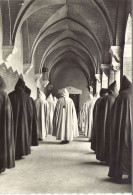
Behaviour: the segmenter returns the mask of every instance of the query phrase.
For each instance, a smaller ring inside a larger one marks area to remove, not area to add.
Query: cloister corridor
[[[47,138],[36,147],[32,147],[32,154],[20,160],[16,161],[16,168],[5,170],[7,171],[0,175],[0,194],[4,193],[9,194],[44,194],[48,193],[53,194],[53,193],[62,194],[66,193],[69,194],[75,193],[78,194],[85,193],[83,194],[94,193],[131,193],[131,184],[128,184],[126,178],[119,184],[114,182],[107,176],[109,167],[96,160],[94,152],[90,148],[90,143],[87,138],[81,135],[72,142],[68,144],[60,144],[60,141],[57,141],[55,137],[48,135]]]

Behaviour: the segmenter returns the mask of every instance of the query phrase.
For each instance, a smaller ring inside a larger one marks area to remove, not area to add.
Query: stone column
[[[114,67],[113,65],[114,75],[114,80],[116,80],[118,88],[119,91],[120,88],[120,66],[115,67],[117,66]]]
[[[41,89],[41,80],[40,82],[42,75],[43,74],[39,73],[35,75],[36,77],[35,82],[36,80],[37,88]]]
[[[23,74],[25,74],[25,75],[29,73],[29,71],[33,68],[33,64],[28,63],[24,63],[26,64],[23,64]]]
[[[42,69],[42,86],[45,88],[49,83],[49,78],[48,69],[44,67]]]
[[[111,51],[112,59],[112,67],[114,71],[114,80],[116,80],[118,86],[118,90],[120,88],[120,84],[121,78],[123,75],[123,47],[121,46],[111,46],[111,50],[109,51]]]
[[[100,91],[101,89],[101,74],[95,74],[96,82],[96,93]]]
[[[102,74],[102,88],[108,88],[109,82],[109,74],[110,68],[110,64],[101,64]]]
[[[114,82],[115,78],[114,77],[114,71],[112,67],[110,67],[109,76],[108,81],[108,85],[109,85]]]

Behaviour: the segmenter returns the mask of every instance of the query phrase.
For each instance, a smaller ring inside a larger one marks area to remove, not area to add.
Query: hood
[[[31,89],[26,86],[25,87],[25,91],[30,97],[31,91]]]
[[[93,99],[93,95],[91,94],[90,93],[88,97],[90,101],[91,100]]]
[[[97,92],[94,96],[95,99],[98,99],[100,96],[99,92]]]
[[[57,102],[57,98],[54,96],[53,100],[56,102]]]
[[[4,80],[0,75],[0,89],[3,90],[6,88],[6,85]]]
[[[106,88],[102,88],[100,91],[100,97],[104,97],[104,96],[108,95],[108,89]]]
[[[25,90],[25,83],[23,79],[21,78],[19,78],[15,86],[15,90]]]
[[[65,97],[69,97],[69,93],[67,89],[65,88],[64,90],[63,88],[62,95],[60,96]]]
[[[124,75],[122,78],[120,87],[120,91],[119,92],[123,91],[128,88],[132,86],[132,84],[126,76]]]
[[[109,90],[109,94],[111,94],[113,92],[117,94],[118,94],[117,84],[115,80],[113,83],[109,85],[108,90]]]
[[[53,97],[51,93],[47,98],[47,101],[53,101]]]
[[[46,99],[46,98],[45,94],[41,91],[39,91],[39,98],[43,101],[47,100]]]

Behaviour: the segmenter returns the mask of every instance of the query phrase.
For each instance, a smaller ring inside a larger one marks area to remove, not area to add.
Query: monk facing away
[[[61,140],[63,142],[61,142],[62,144],[69,143],[69,141],[73,141],[73,138],[79,136],[78,127],[78,123],[77,118],[76,111],[73,100],[70,97],[69,99],[69,94],[67,90],[68,89],[64,89],[62,93],[62,97],[60,98],[59,99],[56,105],[56,106],[53,119],[53,126],[54,130],[53,132],[53,136],[57,136],[56,137],[57,140]]]

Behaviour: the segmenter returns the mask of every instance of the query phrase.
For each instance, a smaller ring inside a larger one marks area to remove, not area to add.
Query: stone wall
[[[82,94],[80,96],[79,104],[79,108],[81,108],[84,102],[88,100],[88,96],[89,92],[88,88],[88,84],[87,80],[85,76],[81,70],[77,68],[68,68],[66,69],[65,69],[60,72],[55,80],[54,85],[53,83],[53,88],[50,92],[57,97],[59,97],[58,90],[63,88],[66,87],[71,86],[78,89],[82,90]]]

